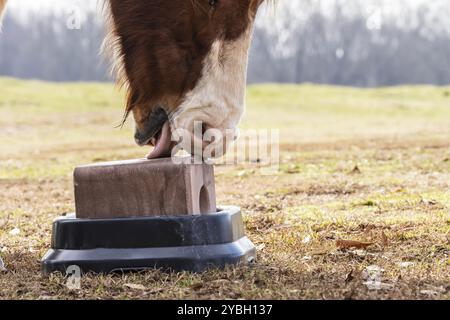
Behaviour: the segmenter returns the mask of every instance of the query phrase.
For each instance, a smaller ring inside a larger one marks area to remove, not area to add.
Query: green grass
[[[280,129],[281,169],[267,177],[255,163],[216,167],[217,202],[242,206],[249,237],[258,245],[258,260],[255,265],[199,274],[180,273],[165,274],[155,270],[143,273],[109,276],[88,275],[82,278],[82,290],[69,291],[62,275],[41,276],[38,262],[49,246],[52,220],[60,214],[74,211],[72,171],[75,166],[92,162],[141,157],[149,151],[133,145],[133,126],[130,121],[121,129],[114,127],[122,121],[123,95],[110,84],[84,83],[59,84],[3,78],[0,82],[0,252],[9,271],[0,275],[0,299],[119,299],[239,298],[310,299],[352,298],[449,299],[450,251],[450,88],[422,86],[364,89],[309,85],[261,85],[249,87],[247,99],[248,109],[242,124],[243,129]],[[388,289],[369,290],[364,283],[364,268],[374,264],[385,270],[382,275],[383,283],[391,285]],[[341,238],[375,243],[365,250],[337,248],[336,243]],[[132,289],[127,284],[140,284],[140,289]],[[9,232],[15,228],[21,230],[17,236]]]

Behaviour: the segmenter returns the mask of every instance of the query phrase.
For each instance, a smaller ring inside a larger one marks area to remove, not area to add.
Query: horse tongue
[[[149,159],[155,159],[159,158],[170,157],[173,146],[171,140],[171,132],[170,128],[169,121],[166,121],[163,126],[160,132],[156,137],[156,140],[155,145],[153,149],[147,157]]]

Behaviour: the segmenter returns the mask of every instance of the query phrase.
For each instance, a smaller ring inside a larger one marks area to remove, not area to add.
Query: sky
[[[45,11],[50,9],[63,10],[67,10],[68,7],[73,6],[77,6],[83,8],[95,8],[97,0],[8,0],[9,2],[8,6],[12,8],[18,8],[21,10],[39,10],[37,11],[43,10]]]
[[[65,10],[69,7],[74,5],[83,8],[95,8],[99,0],[9,0],[11,7],[19,8],[22,10],[47,10],[51,8],[58,10]],[[444,2],[441,0],[356,0],[355,2],[363,3],[368,6],[382,6],[386,7],[388,6],[394,8],[416,7],[419,5],[426,3],[437,3]],[[311,4],[320,5],[327,8],[333,1],[329,0],[310,0]],[[280,2],[291,3],[298,2],[302,2],[298,0],[282,0]]]
[[[438,21],[439,26],[450,33],[450,0],[280,0],[275,8],[268,8],[259,12],[258,25],[276,32],[283,30],[283,20],[287,19],[296,21],[297,27],[301,27],[303,22],[310,12],[314,12],[319,10],[323,13],[333,15],[333,4],[337,2],[344,4],[345,14],[352,15],[353,12],[363,13],[368,20],[368,28],[377,29],[382,23],[384,19],[398,20],[398,26],[409,24],[415,28],[413,16],[425,6],[433,14],[427,14],[432,19]],[[23,15],[26,19],[26,14],[30,9],[38,13],[46,13],[50,10],[63,14],[69,14],[75,10],[81,14],[86,10],[94,10],[100,8],[101,4],[104,0],[9,0],[9,10],[16,15]],[[280,15],[286,17],[286,19],[279,19]],[[355,10],[356,7],[362,8],[364,10]]]

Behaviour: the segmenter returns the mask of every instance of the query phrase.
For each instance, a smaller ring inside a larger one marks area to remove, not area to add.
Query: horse
[[[256,14],[264,0],[105,0],[103,11],[107,19],[108,32],[103,45],[104,51],[110,55],[117,82],[126,89],[126,101],[124,122],[131,113],[135,122],[135,132],[134,139],[139,146],[152,145],[153,149],[148,158],[157,158],[169,156],[177,143],[190,153],[201,152],[212,145],[218,147],[213,149],[212,156],[219,156],[225,153],[228,145],[237,137],[237,129],[245,108],[246,81],[249,51]],[[204,139],[205,133],[210,130],[215,133],[211,139]],[[0,15],[7,1],[0,0]]]
[[[6,5],[6,1],[8,0],[0,0],[0,21],[1,23],[1,18],[5,7]]]

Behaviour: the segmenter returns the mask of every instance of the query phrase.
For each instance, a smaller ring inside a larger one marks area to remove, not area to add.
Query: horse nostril
[[[141,146],[147,145],[151,140],[153,138],[160,132],[164,124],[167,122],[168,118],[166,111],[162,107],[158,107],[153,110],[147,118],[143,121],[141,126],[136,128],[135,136],[134,137],[137,144]]]

